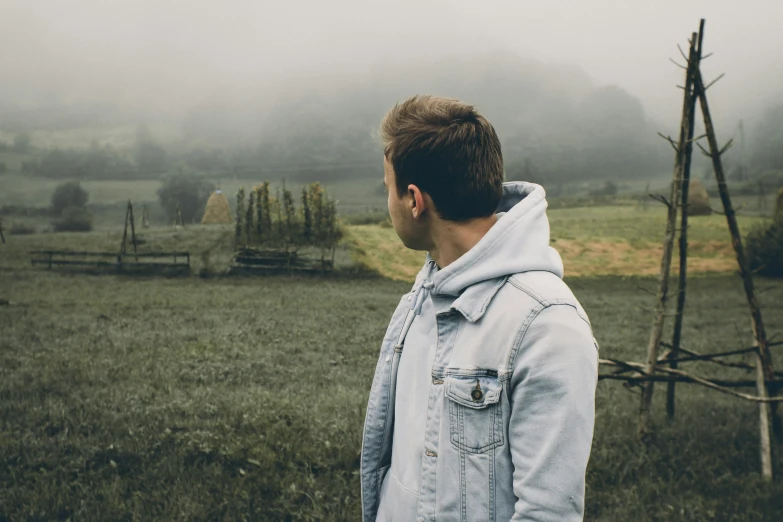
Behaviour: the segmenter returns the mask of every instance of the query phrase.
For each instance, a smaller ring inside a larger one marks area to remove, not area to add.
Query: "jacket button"
[[[471,391],[471,395],[472,399],[476,402],[481,402],[484,396],[484,395],[481,389],[475,389]]]
[[[429,450],[426,450],[425,452],[426,456],[433,457],[437,457],[437,453]]]
[[[433,377],[432,380],[432,384],[437,385],[443,384],[444,382],[444,380],[439,378]]]

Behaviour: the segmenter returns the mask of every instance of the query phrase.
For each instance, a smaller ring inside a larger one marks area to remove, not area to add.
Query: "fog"
[[[727,77],[715,95],[732,115],[742,113],[741,107],[783,90],[783,70],[778,61],[783,48],[783,3],[773,0],[738,1],[709,0],[638,2],[604,0],[531,2],[519,1],[432,0],[295,2],[232,0],[217,2],[200,0],[132,1],[76,0],[64,2],[4,0],[0,5],[3,30],[0,34],[3,97],[16,103],[95,100],[173,111],[210,96],[270,96],[290,81],[338,82],[343,74],[374,68],[392,58],[407,60],[492,51],[501,49],[548,63],[578,65],[598,83],[619,85],[641,98],[648,111],[663,118],[678,110],[676,85],[683,74],[667,60],[679,57],[676,48],[696,28],[700,17],[707,17],[706,48],[716,54],[704,65],[709,73],[727,72]]]
[[[368,137],[372,126],[392,103],[421,91],[463,98],[478,105],[496,126],[512,159],[530,158],[555,170],[568,168],[551,160],[571,149],[571,165],[580,164],[586,150],[598,159],[610,149],[625,148],[629,160],[645,163],[643,168],[617,157],[614,168],[598,161],[592,171],[614,173],[616,169],[652,172],[671,162],[665,145],[651,143],[657,130],[674,133],[680,116],[682,71],[668,59],[682,60],[676,45],[684,46],[702,17],[707,19],[705,46],[713,55],[702,66],[707,80],[726,72],[726,76],[710,93],[720,131],[734,134],[741,118],[752,130],[769,105],[783,101],[783,70],[778,59],[783,52],[783,2],[711,0],[640,2],[603,0],[546,2],[443,0],[389,2],[346,0],[299,2],[228,0],[217,2],[200,0],[136,1],[76,0],[65,2],[1,0],[0,5],[0,131],[82,128],[94,129],[165,122],[174,125],[187,140],[231,146],[241,142],[257,149],[263,165],[290,168],[319,164],[352,164],[371,160],[377,153]],[[603,142],[580,138],[598,124]],[[559,145],[534,150],[526,145],[534,142]]]

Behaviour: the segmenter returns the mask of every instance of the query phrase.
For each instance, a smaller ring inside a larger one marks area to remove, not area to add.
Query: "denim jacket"
[[[406,376],[396,374],[409,327],[427,294],[454,296],[451,307],[436,314],[437,338],[428,396],[419,397],[428,403],[416,521],[577,521],[583,519],[585,472],[592,443],[598,352],[587,315],[562,278],[562,261],[550,245],[544,188],[530,183],[505,183],[497,222],[475,247],[452,264],[433,274],[433,263],[429,256],[411,291],[403,296],[392,317],[382,343],[368,402],[361,455],[361,481],[363,521],[376,522],[380,488],[391,464],[395,403],[398,388],[406,385]]]

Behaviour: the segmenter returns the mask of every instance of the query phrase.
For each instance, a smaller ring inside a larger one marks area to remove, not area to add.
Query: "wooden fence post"
[[[657,364],[658,352],[661,343],[666,305],[668,297],[669,279],[679,200],[682,183],[688,132],[693,115],[690,111],[694,77],[697,63],[696,59],[697,33],[692,33],[684,91],[684,97],[679,139],[676,149],[676,157],[671,190],[670,199],[666,202],[668,206],[667,225],[659,275],[659,288],[657,299],[656,312],[648,346],[648,354],[645,369],[646,376],[653,376]],[[641,439],[645,439],[650,430],[650,412],[654,387],[654,381],[650,380],[643,383],[640,405],[640,413],[638,425],[638,434]]]
[[[718,187],[740,272],[746,296],[750,310],[755,344],[758,348],[757,353],[758,360],[757,393],[759,397],[768,397],[766,382],[775,379],[773,366],[759,305],[755,294],[753,281],[749,268],[734,210],[728,190],[721,159],[722,154],[731,145],[730,141],[724,149],[719,148],[706,95],[706,91],[700,71],[696,69],[695,83],[699,98],[709,145],[709,152],[704,151],[712,160]],[[760,407],[760,417],[761,457],[762,463],[772,462],[772,454],[770,428],[777,432],[780,430],[777,420],[775,403],[768,405],[761,402]],[[772,466],[762,465],[762,474],[766,480],[772,480],[773,476]]]
[[[693,144],[695,117],[695,107],[697,99],[695,91],[689,101],[689,112],[691,116],[688,122],[688,129],[684,161],[681,194],[681,219],[679,243],[679,272],[677,300],[674,329],[670,354],[670,368],[677,369],[683,322],[687,283],[688,225],[688,209],[689,187]],[[672,419],[675,413],[675,395],[676,383],[672,381],[667,384],[667,418]],[[696,50],[693,58],[698,69],[700,64],[704,34],[704,19],[701,19]]]

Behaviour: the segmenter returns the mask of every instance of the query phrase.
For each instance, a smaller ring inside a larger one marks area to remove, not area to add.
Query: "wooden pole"
[[[130,206],[126,207],[126,212],[124,228],[123,236],[120,251],[120,255],[124,255],[126,252],[126,245],[127,239],[128,225]]]
[[[766,381],[774,380],[774,370],[759,305],[754,291],[754,287],[735,214],[727,186],[721,159],[721,149],[719,148],[701,74],[697,68],[695,79],[695,83],[701,107],[713,165],[717,181],[718,188],[731,236],[751,315],[754,338],[754,344],[758,346],[757,357],[758,371],[761,375],[757,379],[757,394],[761,397],[768,395]],[[772,461],[771,445],[764,441],[770,440],[770,427],[778,433],[780,428],[775,415],[776,409],[774,405],[768,408],[761,408],[760,415],[762,420],[760,427],[762,462]],[[765,480],[772,480],[772,469],[762,469]]]
[[[133,209],[131,200],[129,200],[128,203],[129,218],[131,229],[131,238],[134,251],[135,255],[137,252],[137,242],[135,234],[135,221],[133,213]],[[138,257],[136,257],[134,261],[138,261]]]
[[[694,116],[690,111],[693,82],[696,63],[695,56],[697,41],[697,34],[693,33],[691,41],[688,64],[686,72],[683,106],[679,140],[677,148],[670,198],[667,203],[668,209],[666,234],[663,244],[663,250],[659,275],[659,289],[655,316],[648,346],[648,355],[646,365],[646,375],[654,375],[658,356],[658,350],[661,342],[669,284],[669,278],[676,225],[678,206],[685,162],[685,153],[690,119]],[[639,438],[645,439],[650,430],[650,411],[654,386],[654,381],[643,383],[641,397],[638,430]]]
[[[686,298],[687,275],[688,231],[688,209],[689,187],[692,156],[695,118],[695,108],[697,97],[694,92],[690,97],[688,130],[685,151],[681,192],[681,219],[679,243],[679,270],[678,289],[674,329],[673,331],[670,368],[677,369],[684,314],[684,309]],[[667,418],[672,419],[675,413],[675,382],[669,382],[667,388]],[[704,34],[704,18],[699,25],[698,41],[693,58],[696,62],[695,67],[699,68]]]
[[[768,481],[772,480],[774,476],[773,467],[773,454],[771,434],[772,431],[770,423],[772,418],[772,406],[767,402],[761,402],[759,405],[760,451],[760,459],[761,473],[763,478]],[[768,398],[767,389],[765,382],[765,374],[761,357],[757,357],[756,362],[756,387],[758,396],[762,398]],[[754,345],[758,348],[758,336],[755,330],[755,323],[751,320],[751,326],[754,333]]]

